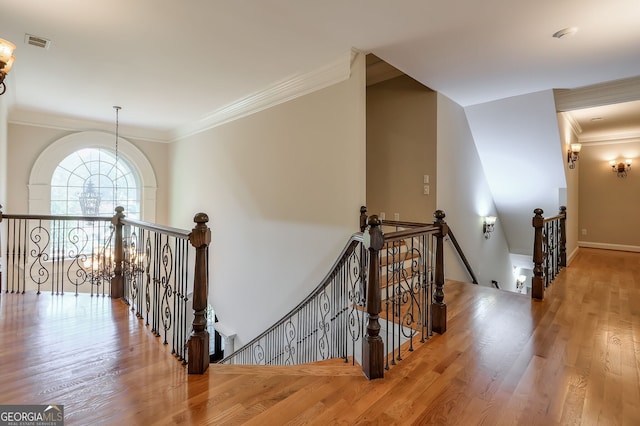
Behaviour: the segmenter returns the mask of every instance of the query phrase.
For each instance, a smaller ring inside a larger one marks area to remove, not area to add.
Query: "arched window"
[[[117,158],[114,151],[104,148],[84,148],[76,151],[64,158],[58,165],[54,171],[51,180],[51,214],[58,215],[112,216],[116,206],[120,205],[125,208],[127,216],[134,219],[140,219],[140,179],[130,165],[122,158]]]
[[[155,222],[156,208],[156,178],[152,166],[142,151],[124,138],[119,137],[118,175],[116,180],[114,141],[112,133],[93,131],[87,131],[67,135],[49,145],[37,158],[32,168],[29,180],[29,213],[34,214],[56,214],[83,215],[79,199],[83,196],[90,206],[96,196],[100,196],[99,215],[113,216],[114,212],[113,192],[117,183],[118,193],[114,205],[121,204],[125,209],[125,216],[149,222]],[[88,177],[95,175],[89,188]],[[137,200],[135,206],[131,204],[133,200]],[[91,191],[97,191],[92,198]],[[84,156],[85,150],[88,154]]]

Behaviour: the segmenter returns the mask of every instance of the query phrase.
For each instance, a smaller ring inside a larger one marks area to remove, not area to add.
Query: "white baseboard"
[[[567,257],[567,266],[571,264],[571,263],[577,255],[579,251],[579,247],[578,245]]]
[[[578,247],[593,248],[611,250],[625,251],[636,252],[640,252],[640,246],[624,245],[618,244],[598,243],[594,242],[578,241]]]

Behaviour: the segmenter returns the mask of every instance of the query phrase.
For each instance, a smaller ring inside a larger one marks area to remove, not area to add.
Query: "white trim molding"
[[[567,257],[567,266],[569,266],[573,261],[577,255],[580,247],[578,245]]]
[[[624,245],[618,244],[600,243],[594,242],[578,241],[578,246],[586,248],[593,248],[611,250],[625,251],[634,252],[640,252],[640,246]]]
[[[86,131],[65,136],[52,143],[39,155],[32,167],[28,185],[29,191],[29,213],[50,215],[51,193],[51,180],[53,173],[60,162],[69,155],[81,148],[99,148],[114,149],[115,139],[112,133],[96,131]],[[118,141],[119,154],[134,168],[140,178],[141,199],[141,219],[148,222],[154,222],[156,213],[156,200],[157,180],[150,162],[142,152],[130,142],[119,136]]]
[[[344,81],[350,79],[352,58],[356,51],[349,51],[336,60],[320,68],[307,73],[296,75],[276,83],[265,89],[258,91],[230,104],[216,110],[198,120],[175,129],[173,135],[172,142],[188,137],[201,132],[250,115],[288,101]]]
[[[113,123],[82,119],[47,112],[26,110],[18,108],[11,109],[8,119],[9,123],[28,126],[62,130],[72,132],[84,131],[86,129],[90,129],[107,132],[111,131],[113,127]],[[169,132],[164,130],[146,129],[120,124],[119,130],[119,135],[144,141],[159,143],[168,143]]]
[[[632,77],[593,85],[571,89],[555,89],[553,90],[557,111],[562,112],[585,108],[638,100],[640,99],[640,77]]]

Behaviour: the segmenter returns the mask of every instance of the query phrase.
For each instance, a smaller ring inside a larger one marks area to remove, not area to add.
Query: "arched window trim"
[[[71,134],[61,138],[49,145],[37,158],[32,168],[29,180],[29,213],[34,214],[50,214],[51,196],[51,179],[56,168],[61,161],[69,155],[82,148],[96,148],[115,149],[115,136],[111,133],[96,131],[88,131]],[[141,219],[150,222],[155,222],[156,210],[156,198],[157,182],[152,166],[142,151],[124,138],[118,137],[118,152],[133,168],[137,172],[140,179],[141,201]]]

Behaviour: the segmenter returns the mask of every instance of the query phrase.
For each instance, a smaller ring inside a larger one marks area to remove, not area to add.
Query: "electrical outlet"
[[[423,188],[423,194],[425,195],[429,195],[430,191],[430,189],[429,185],[424,185]]]
[[[581,234],[584,236],[588,235],[587,234],[587,230],[588,229],[584,228],[581,230]]]
[[[394,213],[394,219],[395,221],[399,221],[400,220],[400,216],[399,213]]]
[[[384,220],[385,220],[386,216],[386,213],[384,212],[380,212],[379,217],[379,219]]]
[[[428,184],[429,182],[429,175],[425,175],[427,174],[423,175],[423,182],[424,184]]]

